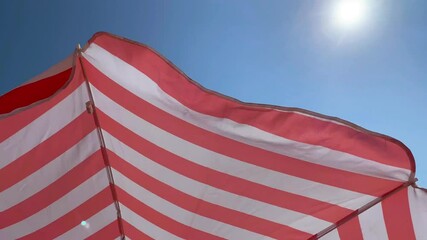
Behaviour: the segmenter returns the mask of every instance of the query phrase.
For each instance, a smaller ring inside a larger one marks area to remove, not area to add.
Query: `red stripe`
[[[46,226],[36,231],[19,239],[28,240],[51,239],[55,238],[65,233],[75,227],[80,225],[81,221],[87,219],[106,208],[108,206],[113,203],[109,186],[79,206],[58,219],[54,221]]]
[[[383,200],[382,205],[383,214],[386,227],[388,235],[390,240],[399,240],[403,239],[407,240],[416,239],[413,227],[411,215],[409,206],[408,191],[408,187],[402,190]]]
[[[220,189],[278,206],[310,215],[332,222],[338,221],[342,217],[351,213],[350,210],[331,204],[313,199],[285,192],[256,183],[239,178],[201,166],[168,152],[163,149],[140,137],[116,122],[99,109],[97,109],[98,116],[103,124],[103,128],[121,141],[137,151],[141,154],[162,165],[172,170],[192,179]]]
[[[106,34],[97,34],[88,43],[94,42],[133,66],[145,74],[158,84],[163,90],[186,106],[198,112],[222,118],[228,118],[240,123],[252,125],[265,131],[300,142],[322,146],[344,152],[389,165],[414,170],[414,160],[408,148],[398,141],[389,137],[377,134],[373,134],[365,130],[356,130],[352,127],[339,124],[330,121],[330,119],[342,122],[344,121],[334,118],[323,116],[303,110],[251,104],[245,104],[202,88],[191,80],[169,62],[147,47]],[[302,111],[309,115],[314,115],[316,118],[298,113]],[[329,119],[324,121],[317,118]],[[350,125],[350,123],[345,122],[346,125]]]
[[[361,229],[359,219],[357,216],[347,222],[342,225],[338,227],[338,232],[341,240],[363,240],[362,230]]]
[[[0,97],[0,114],[8,113],[15,109],[27,106],[37,101],[47,98],[53,94],[64,85],[69,78],[72,72],[71,68],[57,74],[41,80],[31,83],[25,85],[17,88],[1,96]]]
[[[85,61],[87,72],[90,72],[92,81],[91,82],[96,88],[122,106],[139,117],[144,119],[156,126],[181,138],[205,148],[242,161],[276,171],[317,182],[374,196],[380,196],[402,184],[400,182],[372,177],[310,163],[281,155],[235,141],[205,130],[188,123],[165,112],[145,101],[128,91],[105,76],[92,66],[89,62]]]
[[[93,234],[84,240],[99,240],[114,239],[120,236],[120,233],[117,220],[111,223],[97,232]]]
[[[196,214],[245,229],[254,232],[277,239],[290,239],[307,239],[312,235],[293,228],[250,215],[207,202],[201,199],[196,198],[171,187],[137,169],[137,168],[122,159],[112,152],[109,152],[110,159],[113,167],[127,177],[137,184],[156,195],[180,207]]]
[[[42,190],[21,202],[6,210],[0,213],[0,229],[7,227],[25,219],[45,208],[62,197],[101,170],[104,166],[101,160],[102,158],[100,151],[97,151],[85,160],[61,177]]]
[[[38,103],[23,111],[19,111],[9,116],[5,115],[0,115],[0,143],[23,128],[67,97],[83,83],[83,78],[81,75],[81,71],[80,66],[75,66],[75,71],[69,85],[66,86],[64,90],[60,91],[50,99]],[[40,91],[42,89],[35,88],[36,91]],[[4,101],[2,102],[5,104],[11,104]],[[15,93],[14,96],[19,97],[15,95]]]
[[[120,203],[121,203],[140,216],[159,227],[179,237],[186,239],[202,239],[206,240],[213,239],[221,239],[221,238],[188,226],[174,220],[160,213],[146,205],[142,202],[135,198],[131,194],[133,193],[128,193],[123,190],[119,187],[116,187],[119,198]]]
[[[0,187],[0,191],[3,191],[35,172],[62,154],[81,140],[88,134],[95,129],[95,127],[91,115],[84,112],[62,129],[43,142],[8,165],[0,169]]]
[[[127,234],[125,235],[131,239],[144,240],[149,240],[154,239],[150,237],[136,228],[132,225],[123,219],[122,220],[123,225],[124,229],[124,232]]]

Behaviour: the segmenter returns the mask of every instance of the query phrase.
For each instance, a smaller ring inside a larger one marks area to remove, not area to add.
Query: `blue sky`
[[[0,26],[2,30],[0,37],[0,95],[8,91],[63,59],[73,51],[77,43],[83,44],[97,31],[108,31],[149,45],[173,62],[189,76],[206,87],[244,101],[303,108],[350,121],[370,130],[389,135],[402,141],[413,151],[417,164],[417,175],[420,186],[427,187],[427,93],[427,0],[366,0],[368,12],[363,24],[355,28],[338,28],[331,19],[333,6],[337,0],[252,1],[248,0],[182,1],[29,1],[0,1]]]

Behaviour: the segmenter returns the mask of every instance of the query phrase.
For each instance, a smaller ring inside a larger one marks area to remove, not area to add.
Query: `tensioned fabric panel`
[[[244,103],[205,89],[190,79],[164,58],[146,46],[105,33],[98,33],[75,58],[70,79],[49,97],[33,101],[31,105],[0,116],[0,189],[0,237],[6,239],[35,239],[48,238],[71,239],[116,239],[122,237],[133,239],[317,239],[401,239],[424,239],[425,233],[427,196],[425,190],[414,187],[415,162],[408,148],[393,138],[368,131],[348,122],[299,109]]]

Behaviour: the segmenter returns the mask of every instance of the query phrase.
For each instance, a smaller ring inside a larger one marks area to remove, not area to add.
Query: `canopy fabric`
[[[427,239],[427,231],[425,228],[427,221],[427,190],[409,186],[399,191],[363,212],[357,218],[353,218],[347,222],[341,225],[337,229],[330,232],[320,239],[324,240],[352,239]]]
[[[415,186],[415,162],[408,148],[393,138],[368,131],[348,122],[300,109],[244,103],[203,88],[189,78],[163,57],[148,47],[107,33],[97,33],[84,49],[75,53],[72,67],[48,77],[23,86],[0,98],[0,105],[9,104],[0,110],[0,239],[292,239],[427,239],[427,191]],[[20,102],[23,93],[30,93],[29,86],[40,87],[45,79],[55,79],[60,86],[49,85],[49,93]]]

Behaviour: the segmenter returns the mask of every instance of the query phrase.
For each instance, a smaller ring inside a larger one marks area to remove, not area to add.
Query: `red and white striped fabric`
[[[348,122],[298,109],[242,103],[202,88],[192,81],[169,62],[147,47],[106,33],[95,34],[81,53],[75,54],[73,67],[49,75],[45,78],[25,85],[0,98],[0,239],[263,239],[427,239],[427,195],[427,191],[413,186],[415,165],[410,151],[397,140],[362,129]],[[45,94],[34,96],[35,87],[47,87]]]

